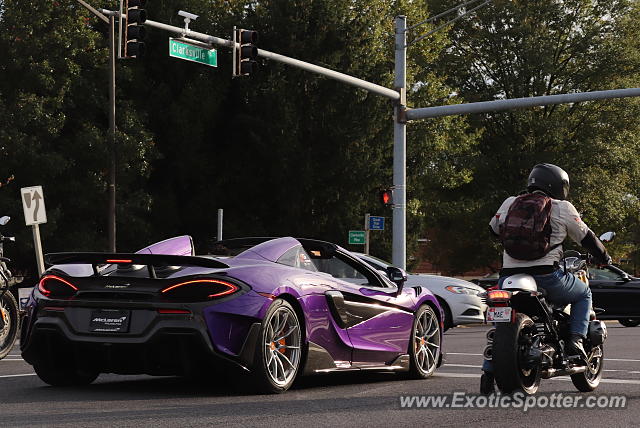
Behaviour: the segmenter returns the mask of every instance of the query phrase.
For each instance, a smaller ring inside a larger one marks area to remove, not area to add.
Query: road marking
[[[435,376],[447,377],[456,378],[480,378],[481,374],[460,373],[442,372],[436,372]],[[633,384],[640,385],[640,380],[613,379],[601,379],[600,383],[623,384]],[[549,380],[556,380],[568,381],[572,380],[568,377],[556,377]]]
[[[36,376],[36,374],[34,373],[30,373],[28,374],[24,374],[6,375],[0,375],[0,378],[4,378],[19,377],[32,376]]]
[[[474,368],[480,368],[483,366],[479,365],[460,364],[450,364],[445,362],[443,365],[443,366],[450,367],[457,367]]]
[[[460,378],[480,378],[481,374],[458,373],[442,372],[437,372],[436,371],[435,376],[447,377]]]
[[[640,359],[625,359],[609,358],[605,358],[606,361],[612,361],[629,362],[640,362]]]
[[[484,354],[476,353],[463,353],[449,352],[445,352],[445,356],[448,355],[457,355],[474,356],[481,356]]]
[[[446,367],[452,367],[473,368],[482,368],[482,366],[481,365],[461,364],[454,364],[444,363],[443,366]],[[614,369],[603,369],[603,371],[608,372],[620,372],[636,374],[640,373],[640,371],[633,371]]]
[[[640,362],[640,359],[635,359],[613,358],[605,358],[605,361],[609,361],[628,362]],[[453,355],[472,356],[481,356],[484,354],[476,353],[465,353],[449,352],[445,352],[445,357],[449,355]]]
[[[1,360],[0,361],[25,361],[21,358],[13,358],[15,359],[10,358],[6,358]]]

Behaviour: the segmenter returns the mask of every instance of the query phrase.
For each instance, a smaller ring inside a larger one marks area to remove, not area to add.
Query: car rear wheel
[[[295,311],[289,303],[282,299],[276,299],[269,308],[262,324],[255,355],[254,364],[254,383],[260,393],[282,393],[291,387],[299,371],[302,353],[302,335],[300,323]]]

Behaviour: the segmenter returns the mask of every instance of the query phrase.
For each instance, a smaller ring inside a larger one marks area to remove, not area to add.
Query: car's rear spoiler
[[[50,253],[45,255],[45,264],[50,265],[81,264],[89,264],[93,266],[94,273],[98,274],[97,266],[115,264],[119,266],[124,265],[146,265],[149,271],[151,277],[155,277],[154,271],[156,267],[179,266],[187,266],[211,268],[220,268],[224,269],[230,266],[217,260],[205,257],[152,254],[112,253],[72,252],[64,252],[62,253]]]

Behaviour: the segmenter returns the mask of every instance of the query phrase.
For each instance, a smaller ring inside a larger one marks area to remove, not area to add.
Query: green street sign
[[[349,231],[349,244],[360,244],[364,245],[365,243],[365,231]]]
[[[217,51],[214,49],[205,48],[180,41],[170,37],[169,42],[169,55],[172,57],[200,63],[217,68]]]

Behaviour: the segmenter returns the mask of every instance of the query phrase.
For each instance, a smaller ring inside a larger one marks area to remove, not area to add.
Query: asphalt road
[[[292,390],[280,395],[249,395],[234,391],[222,378],[217,384],[194,383],[180,378],[137,376],[102,375],[91,386],[76,388],[52,388],[40,381],[30,366],[21,359],[17,347],[0,364],[0,426],[67,426],[82,427],[203,426],[222,425],[226,427],[269,426],[343,426],[347,427],[446,426],[586,426],[637,426],[640,418],[640,328],[625,328],[608,322],[610,336],[607,341],[604,380],[595,394],[623,395],[627,397],[626,409],[534,409],[524,412],[521,408],[497,409],[444,408],[440,409],[401,409],[400,396],[463,392],[476,393],[478,389],[480,365],[486,326],[459,327],[446,332],[444,344],[447,352],[447,361],[431,379],[419,381],[403,381],[393,374],[335,374],[303,379]],[[576,391],[569,379],[557,378],[543,381],[540,393],[590,396]]]

